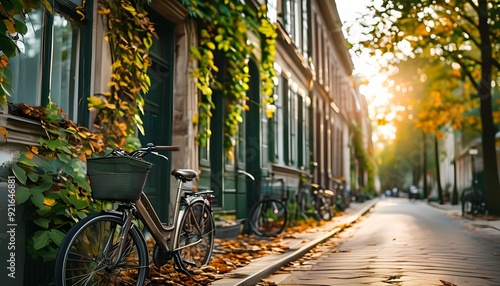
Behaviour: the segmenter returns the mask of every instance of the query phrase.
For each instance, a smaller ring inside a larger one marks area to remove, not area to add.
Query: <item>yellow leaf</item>
[[[76,12],[79,16],[80,14],[80,21],[83,21],[85,18],[85,14],[79,9],[77,9]]]
[[[26,157],[26,158],[31,159],[33,159],[34,155],[32,152],[29,151],[25,153]]]
[[[2,135],[5,139],[6,141],[8,138],[8,132],[6,128],[2,126],[0,126],[0,135]]]
[[[213,42],[209,42],[206,44],[209,49],[213,50],[217,49],[216,48]]]
[[[107,102],[104,104],[104,108],[105,107],[109,109],[114,109],[112,110],[116,109],[116,105],[115,104],[111,104]]]
[[[103,108],[105,105],[100,97],[94,96],[92,96],[88,98],[89,103],[89,107]]]
[[[45,7],[49,12],[50,13],[52,13],[52,7],[49,2],[48,0],[43,0],[41,1]]]
[[[31,146],[30,149],[31,152],[35,154],[38,154],[39,152],[38,147],[36,146]]]
[[[44,200],[44,205],[46,205],[50,207],[54,206],[56,202],[55,199],[45,197]]]

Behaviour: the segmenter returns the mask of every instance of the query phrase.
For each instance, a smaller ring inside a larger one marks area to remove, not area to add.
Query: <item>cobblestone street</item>
[[[323,254],[316,259],[284,268],[284,274],[273,275],[267,278],[279,285],[287,286],[296,285],[401,285],[407,286],[416,285],[500,285],[500,231],[486,224],[472,222],[459,217],[456,213],[435,208],[424,202],[411,202],[406,199],[392,199],[379,200],[375,208],[352,227],[346,229],[323,245]]]

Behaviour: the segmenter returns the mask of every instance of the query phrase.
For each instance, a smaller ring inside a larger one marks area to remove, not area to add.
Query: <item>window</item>
[[[84,61],[81,51],[84,50],[82,38],[85,26],[80,20],[80,16],[76,15],[76,5],[82,5],[81,1],[66,1],[60,0],[54,2],[53,14],[41,9],[31,12],[28,18],[28,33],[18,43],[20,54],[11,60],[11,67],[13,74],[12,84],[14,91],[13,97],[8,100],[15,103],[25,103],[31,105],[45,105],[49,100],[55,103],[65,111],[69,119],[77,121],[79,108],[85,103],[82,98],[90,94],[85,94],[81,74],[85,74],[80,63]]]
[[[298,145],[298,133],[297,135],[298,129],[298,96],[296,84],[292,84],[289,93],[289,98],[288,102],[289,106],[288,111],[288,122],[289,130],[288,134],[289,140],[288,139],[289,147],[288,158],[288,162],[290,166],[297,166]]]
[[[308,60],[309,54],[309,28],[308,5],[308,1],[304,0],[302,0],[302,8],[301,6],[302,11],[301,26],[302,24],[301,39],[302,37],[301,46],[301,50],[304,58]]]
[[[276,23],[277,19],[278,11],[277,6],[278,8],[278,0],[268,0],[267,3],[268,18],[272,23]]]
[[[283,140],[284,138],[284,124],[283,119],[285,115],[285,112],[283,108],[285,92],[288,90],[288,81],[280,75],[279,85],[274,88],[278,91],[278,97],[275,102],[276,110],[273,117],[274,133],[273,131],[274,139],[274,159],[273,157],[275,163],[283,163],[283,155],[284,151],[283,149],[285,144]]]
[[[309,168],[309,123],[309,113],[310,99],[306,94],[301,94],[298,101],[298,109],[299,113],[298,118],[298,130],[299,134],[298,147],[298,165],[299,167],[303,166]]]
[[[288,34],[294,41],[298,41],[299,39],[296,35],[297,32],[296,25],[298,19],[296,18],[297,12],[297,0],[285,0],[284,3],[284,7],[283,12],[285,19],[284,18],[285,29],[288,33]]]

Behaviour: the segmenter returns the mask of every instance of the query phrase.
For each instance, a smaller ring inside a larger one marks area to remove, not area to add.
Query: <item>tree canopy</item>
[[[470,92],[479,102],[479,106],[482,130],[481,134],[484,163],[485,191],[488,210],[493,214],[500,214],[500,190],[495,145],[495,135],[497,131],[493,120],[492,97],[492,89],[498,88],[500,84],[498,80],[500,65],[496,51],[500,50],[500,6],[496,1],[480,0],[476,1],[468,0],[384,0],[371,6],[372,15],[365,15],[365,38],[358,43],[353,43],[353,48],[359,52],[368,51],[380,57],[382,67],[394,73],[396,64],[413,59],[423,59],[442,62],[449,76],[455,77],[462,87],[470,87]],[[460,110],[459,106],[450,92],[454,88],[446,85],[452,81],[435,80],[431,89],[426,90],[429,100],[425,104],[435,105],[439,103],[440,107],[426,114],[420,121],[423,128],[435,132],[439,126],[445,123],[440,120],[444,119],[459,128],[461,114],[466,110]],[[447,105],[452,103],[454,115],[447,114],[450,110]],[[438,75],[447,75],[441,70],[437,70]],[[432,122],[433,126],[425,126]]]

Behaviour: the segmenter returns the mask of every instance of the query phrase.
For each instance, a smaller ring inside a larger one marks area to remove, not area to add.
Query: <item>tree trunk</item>
[[[482,79],[478,87],[478,91],[480,99],[480,109],[482,128],[483,169],[484,175],[484,187],[486,204],[489,214],[496,215],[500,215],[500,187],[496,154],[495,141],[495,127],[493,122],[492,111],[491,81],[492,79],[492,48],[490,38],[490,28],[488,24],[488,9],[486,0],[478,0],[479,29],[481,41]]]

